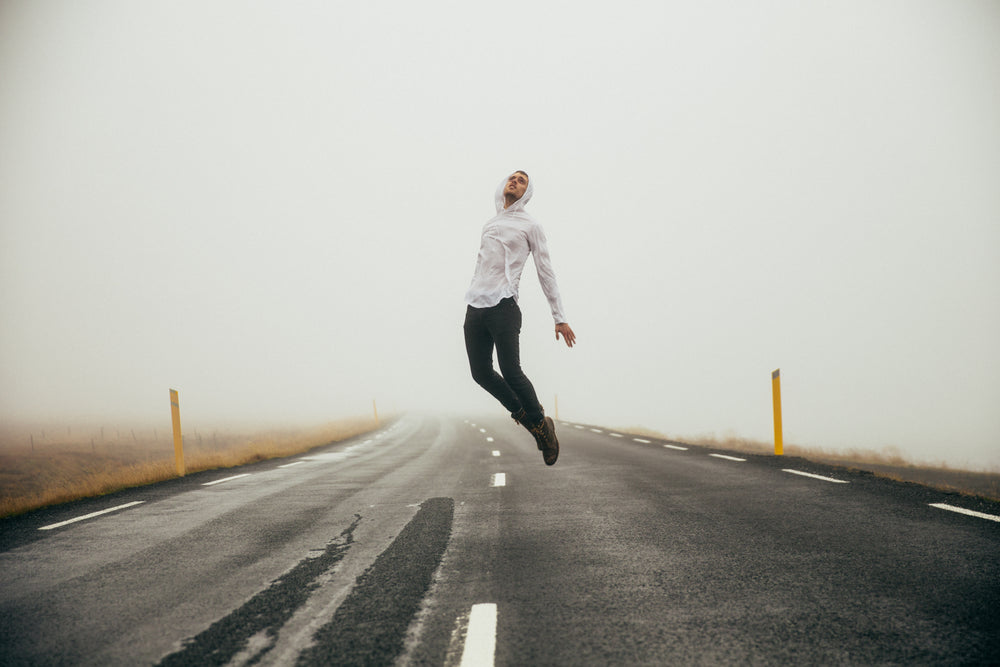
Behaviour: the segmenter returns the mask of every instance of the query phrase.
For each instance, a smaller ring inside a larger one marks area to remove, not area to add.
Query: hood
[[[533,180],[530,176],[527,187],[523,196],[508,208],[504,210],[504,199],[503,192],[509,176],[515,172],[513,171],[501,181],[496,190],[495,197],[495,201],[497,214],[504,213],[522,213],[526,214],[524,207],[530,200],[533,194]]]

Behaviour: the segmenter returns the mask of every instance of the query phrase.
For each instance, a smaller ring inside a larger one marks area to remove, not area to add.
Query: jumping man
[[[466,296],[467,309],[464,327],[465,342],[473,379],[507,408],[515,422],[523,426],[533,435],[547,465],[554,465],[560,450],[552,419],[545,416],[532,384],[520,367],[519,340],[522,318],[517,302],[520,277],[529,254],[533,254],[538,277],[554,318],[556,340],[562,337],[568,347],[573,348],[576,338],[564,315],[555,276],[551,266],[545,235],[537,221],[523,209],[534,193],[527,173],[517,170],[498,186],[495,199],[497,214],[484,225],[475,273]],[[495,347],[500,373],[493,369],[493,351]]]

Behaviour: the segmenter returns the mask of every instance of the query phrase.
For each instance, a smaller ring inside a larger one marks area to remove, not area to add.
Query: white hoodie
[[[534,263],[542,289],[549,303],[552,315],[556,324],[566,322],[554,273],[552,269],[545,236],[540,224],[523,209],[533,194],[533,184],[529,181],[524,196],[504,210],[504,190],[507,183],[506,177],[497,188],[495,198],[497,215],[484,224],[481,243],[474,276],[465,298],[467,304],[477,308],[495,307],[503,298],[512,297],[517,301],[520,277],[529,253],[533,253]]]

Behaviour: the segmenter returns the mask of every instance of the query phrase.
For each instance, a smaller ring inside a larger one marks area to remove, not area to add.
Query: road
[[[558,422],[562,453],[556,466],[546,467],[529,435],[510,421],[407,415],[375,432],[304,455],[228,470],[203,472],[165,483],[48,509],[0,522],[0,665],[412,664],[416,665],[855,664],[985,664],[1000,660],[1000,505],[793,458],[739,454],[638,437],[588,425]]]

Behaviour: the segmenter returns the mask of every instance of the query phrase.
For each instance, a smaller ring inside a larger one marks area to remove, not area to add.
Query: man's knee
[[[472,366],[470,369],[473,380],[478,384],[485,385],[491,380],[494,374],[492,366]]]
[[[527,379],[519,364],[504,364],[500,366],[500,372],[504,378],[509,383],[516,383],[523,379]]]

